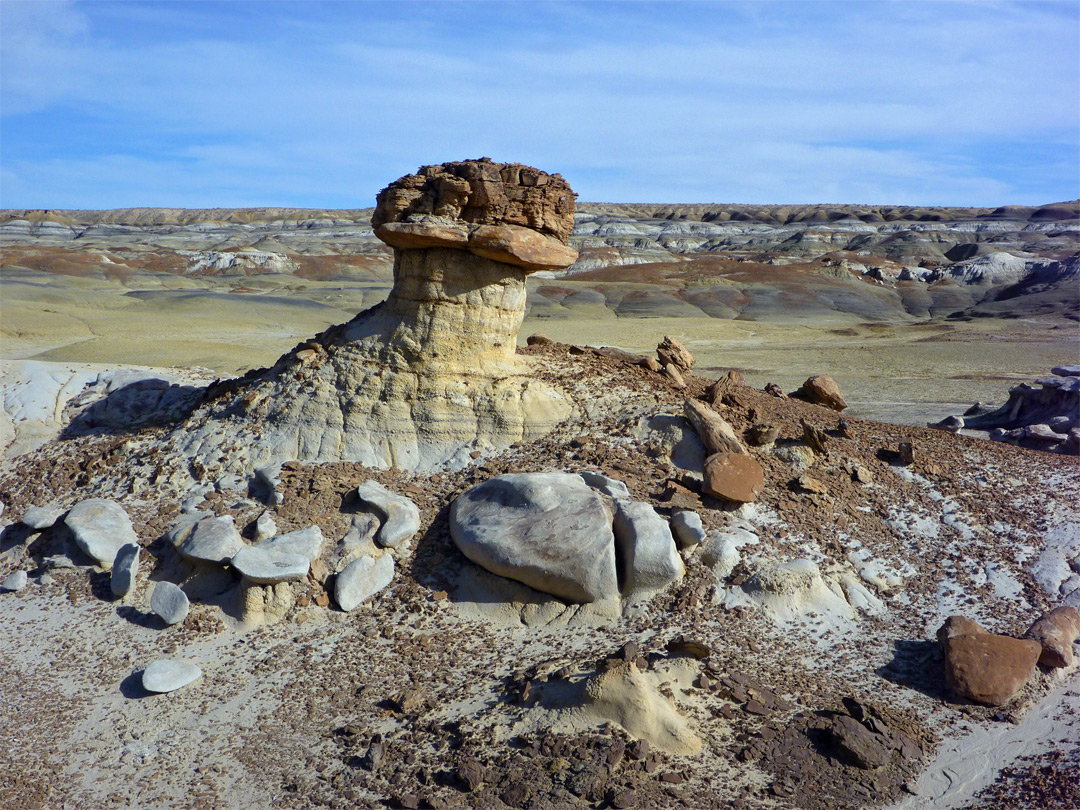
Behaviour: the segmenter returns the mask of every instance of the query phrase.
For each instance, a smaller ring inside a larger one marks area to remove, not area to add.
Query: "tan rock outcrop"
[[[573,412],[569,397],[533,376],[528,359],[516,357],[516,336],[524,317],[527,273],[572,264],[577,254],[564,243],[573,226],[574,195],[562,177],[515,164],[496,164],[486,159],[424,167],[381,191],[373,221],[378,236],[395,248],[394,284],[387,300],[297,347],[268,369],[210,389],[214,404],[196,413],[185,430],[185,452],[202,457],[222,456],[221,470],[251,469],[271,462],[349,460],[373,466],[425,470],[468,463],[470,450],[490,451],[539,437]]]

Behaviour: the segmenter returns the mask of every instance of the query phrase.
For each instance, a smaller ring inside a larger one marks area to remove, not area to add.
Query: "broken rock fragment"
[[[104,499],[89,499],[78,504],[69,511],[63,520],[72,532],[79,547],[88,555],[105,568],[111,568],[119,550],[124,544],[137,543],[138,539],[126,511],[117,503]]]
[[[945,654],[945,673],[947,683],[956,694],[975,702],[996,706],[1007,704],[1025,684],[1033,673],[1044,648],[1039,642],[1028,639],[1020,639],[984,632],[963,632],[982,630],[977,624],[961,617],[950,617],[937,633]]]
[[[394,493],[376,481],[370,480],[358,486],[356,492],[361,501],[375,509],[383,521],[375,537],[376,543],[383,547],[395,548],[411,539],[420,528],[420,513],[418,507],[409,499]]]
[[[811,402],[839,411],[846,409],[847,404],[834,380],[830,376],[818,375],[807,379],[798,393]]]
[[[1062,606],[1049,611],[1037,620],[1026,633],[1025,637],[1039,642],[1042,648],[1038,662],[1044,666],[1054,668],[1063,668],[1071,666],[1074,660],[1073,645],[1080,635],[1080,611],[1071,606]]]
[[[673,365],[680,371],[690,371],[695,361],[693,356],[680,340],[671,336],[665,336],[657,348],[657,355],[661,365]]]
[[[764,486],[764,473],[759,463],[751,455],[729,452],[720,452],[712,455],[705,461],[703,490],[710,495],[738,503],[749,503],[757,499]]]

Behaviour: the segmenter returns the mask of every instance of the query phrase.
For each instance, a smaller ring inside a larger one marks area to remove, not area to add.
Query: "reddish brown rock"
[[[751,455],[736,453],[720,452],[714,454],[707,459],[704,466],[704,481],[703,488],[708,494],[739,503],[747,503],[756,500],[764,486],[764,474],[760,465]]]
[[[975,635],[955,635],[945,640],[946,680],[951,689],[958,695],[979,703],[994,706],[1007,704],[1025,684],[1033,673],[1043,647],[1035,641],[985,633]]]
[[[1071,666],[1074,660],[1073,644],[1080,635],[1080,611],[1070,606],[1062,606],[1049,611],[1037,620],[1026,633],[1025,637],[1038,642],[1042,647],[1039,663],[1050,668],[1062,668]]]
[[[989,633],[983,627],[973,620],[964,616],[954,615],[947,618],[936,634],[939,643],[944,649],[950,639],[957,636],[966,635],[981,635]]]
[[[685,387],[685,382],[678,368],[673,364],[669,363],[663,366],[663,372],[674,382],[677,387],[681,388]]]
[[[468,250],[473,254],[496,261],[517,265],[529,272],[567,267],[577,261],[578,251],[568,247],[554,237],[519,226],[502,224],[498,225],[482,225],[471,230],[468,239]]]
[[[657,348],[657,355],[661,364],[666,365],[671,364],[681,370],[687,371],[691,369],[695,361],[693,356],[678,339],[670,336],[665,336]]]
[[[410,222],[393,222],[382,225],[375,230],[375,234],[379,239],[393,247],[403,249],[415,249],[439,247],[457,248],[464,249],[468,245],[469,231],[462,225],[433,218],[423,218],[428,221]]]
[[[819,404],[837,411],[842,411],[847,407],[847,403],[841,394],[839,388],[834,380],[827,376],[819,375],[806,379],[799,393],[813,403]]]
[[[747,449],[729,423],[707,405],[697,399],[689,399],[684,404],[684,415],[696,431],[709,454],[724,452],[728,453],[747,454]]]

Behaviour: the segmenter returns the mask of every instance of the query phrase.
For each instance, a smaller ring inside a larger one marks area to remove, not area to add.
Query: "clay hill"
[[[1014,431],[1030,416],[1052,447],[1030,449],[940,429],[855,418],[837,381],[808,366],[796,386],[750,386],[739,372],[710,373],[678,337],[666,336],[646,354],[530,336],[518,346],[531,288],[616,269],[582,266],[591,251],[665,251],[645,285],[671,285],[665,267],[717,260],[765,297],[758,274],[795,268],[729,243],[726,257],[682,258],[663,245],[660,210],[580,209],[561,175],[484,159],[426,166],[387,185],[363,221],[327,211],[311,229],[340,229],[339,253],[393,264],[384,296],[243,376],[183,384],[152,371],[103,371],[58,383],[46,434],[10,449],[0,481],[0,706],[0,805],[23,808],[847,808],[1072,807],[1080,801],[1076,640],[1080,634],[1079,428],[1074,421],[1080,366],[1060,364],[1040,389],[1030,386],[985,416]],[[85,239],[131,240],[79,266],[183,275],[185,263],[146,270],[146,256],[195,257],[202,271],[219,261],[259,273],[260,252],[304,268],[305,219],[298,212],[225,213],[201,231],[186,212],[109,212]],[[999,288],[952,274],[966,259],[933,261],[893,281],[885,243],[890,209],[845,218],[830,209],[686,209],[670,226],[713,228],[873,228],[862,272],[837,255],[795,272],[896,296],[901,285]],[[89,255],[62,243],[78,218],[70,211],[8,220],[31,240],[7,278],[42,285],[40,257]],[[1068,207],[1000,213],[1005,230],[967,233],[1024,234],[1046,246],[1014,284],[1049,262],[1065,278],[1071,259],[1048,246],[1073,240]],[[6,392],[10,413],[30,402],[31,385]],[[263,225],[273,228],[276,250],[256,248]],[[600,235],[615,216],[628,233]],[[253,250],[227,250],[240,232]],[[703,275],[714,291],[735,284]]]

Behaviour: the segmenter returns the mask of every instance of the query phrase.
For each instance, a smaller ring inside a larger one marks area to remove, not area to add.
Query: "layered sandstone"
[[[381,191],[373,220],[377,235],[394,248],[394,284],[388,300],[296,347],[265,372],[211,389],[219,404],[196,415],[186,431],[185,450],[199,458],[211,457],[227,442],[240,459],[222,460],[223,469],[253,467],[288,460],[349,460],[373,466],[424,470],[464,464],[472,451],[487,452],[541,436],[572,413],[570,401],[561,392],[535,378],[526,362],[515,355],[517,333],[525,315],[527,273],[571,265],[578,255],[564,243],[573,226],[574,194],[562,178],[532,168],[482,159],[424,167]]]

